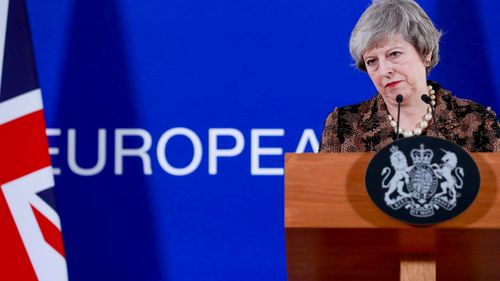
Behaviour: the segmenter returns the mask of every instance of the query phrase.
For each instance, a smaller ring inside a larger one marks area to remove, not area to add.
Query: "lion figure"
[[[395,200],[391,199],[391,195],[396,191],[397,191],[398,196],[405,197],[410,197],[410,194],[403,191],[404,184],[409,182],[409,178],[408,171],[410,169],[408,166],[406,156],[401,151],[394,149],[390,157],[390,161],[393,168],[394,168],[395,172],[387,184],[387,179],[390,173],[390,167],[385,167],[382,171],[381,175],[384,176],[382,183],[382,188],[389,188],[384,195],[384,199],[387,204],[391,204],[395,202]]]

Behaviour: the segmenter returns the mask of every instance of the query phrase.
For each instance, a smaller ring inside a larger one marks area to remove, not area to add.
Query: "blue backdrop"
[[[159,1],[107,0],[27,0],[40,81],[43,93],[53,165],[59,173],[56,177],[57,198],[71,280],[286,280],[283,200],[283,153],[316,150],[325,117],[336,106],[356,103],[374,95],[375,90],[366,74],[352,68],[348,50],[350,31],[369,1],[237,0],[226,1],[180,0]],[[470,98],[500,111],[500,38],[498,34],[500,1],[427,0],[419,2],[444,32],[440,63],[430,76],[460,97]]]

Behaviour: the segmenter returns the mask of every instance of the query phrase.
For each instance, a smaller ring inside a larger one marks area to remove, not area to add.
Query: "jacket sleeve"
[[[336,107],[328,116],[325,122],[319,149],[319,153],[340,152],[340,145],[338,137],[338,110]]]
[[[487,151],[491,151],[496,152],[500,151],[500,124],[495,112],[490,109],[486,112],[488,112],[485,117],[484,122],[485,126],[484,127],[486,131],[485,133],[485,137],[490,140],[488,144],[489,147],[486,148]]]

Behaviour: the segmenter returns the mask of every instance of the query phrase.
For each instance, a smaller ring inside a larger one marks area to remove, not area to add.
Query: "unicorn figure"
[[[440,185],[442,191],[434,196],[437,198],[447,195],[451,197],[450,204],[454,204],[457,199],[457,189],[461,189],[463,186],[463,182],[462,178],[464,175],[464,171],[462,167],[457,167],[457,155],[451,152],[441,149],[445,154],[441,159],[442,163],[438,165],[434,163],[435,172],[438,178],[444,180]]]

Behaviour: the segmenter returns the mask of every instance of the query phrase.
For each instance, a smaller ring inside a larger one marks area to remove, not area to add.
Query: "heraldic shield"
[[[365,181],[368,194],[380,210],[394,218],[412,224],[434,224],[448,220],[460,214],[470,206],[479,192],[480,179],[479,171],[475,162],[467,152],[457,145],[442,139],[431,137],[420,136],[398,140],[385,147],[374,156],[367,169]]]

